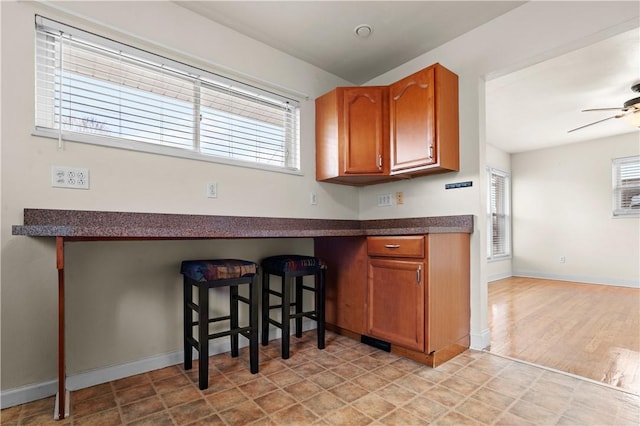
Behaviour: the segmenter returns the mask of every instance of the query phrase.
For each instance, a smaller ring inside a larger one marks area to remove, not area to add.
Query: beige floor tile
[[[364,396],[370,392],[360,386],[353,383],[347,383],[342,385],[336,386],[328,391],[338,397],[347,402],[352,402],[359,398]]]
[[[289,406],[294,405],[296,402],[295,398],[283,391],[278,389],[272,392],[259,397],[254,400],[266,413],[270,414],[277,411]]]
[[[501,414],[502,410],[481,402],[477,399],[469,398],[460,404],[455,408],[456,414],[460,413],[467,417],[485,425],[489,425],[493,423],[497,417]]]
[[[356,409],[350,406],[346,406],[331,413],[324,417],[326,421],[333,425],[356,426],[362,426],[372,424],[373,419]]]
[[[319,417],[324,416],[331,412],[339,409],[346,405],[346,402],[328,391],[323,391],[306,400],[302,401],[302,405],[309,409]]]
[[[219,413],[218,414],[227,424],[240,426],[252,423],[262,418],[266,417],[266,414],[254,401],[248,400]]]
[[[449,410],[445,407],[436,402],[421,396],[418,396],[406,404],[400,407],[410,412],[421,419],[427,422],[433,422]]]
[[[352,406],[361,412],[374,419],[377,420],[385,416],[397,408],[396,406],[375,393],[371,393],[352,403]]]
[[[298,403],[271,414],[270,416],[273,421],[280,425],[305,425],[314,423],[320,418],[301,404]]]

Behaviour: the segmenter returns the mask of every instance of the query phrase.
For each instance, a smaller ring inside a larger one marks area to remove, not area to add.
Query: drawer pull
[[[395,249],[400,248],[400,245],[398,244],[385,244],[384,247],[390,249]]]

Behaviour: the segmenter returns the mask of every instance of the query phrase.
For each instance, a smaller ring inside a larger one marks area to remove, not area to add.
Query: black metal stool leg
[[[186,276],[183,279],[183,323],[184,357],[184,366],[185,370],[190,370],[192,367],[192,346],[190,342],[193,337],[193,315],[192,310],[189,305],[192,301],[192,286]]]
[[[270,295],[269,297],[270,284],[269,280],[271,275],[263,270],[262,279],[262,321],[262,345],[264,346],[268,345],[269,339],[269,329],[270,307]]]
[[[291,290],[291,284],[285,273],[282,277],[282,291],[281,316],[282,344],[282,359],[288,359],[290,355],[290,312]]]
[[[198,309],[198,341],[199,363],[199,370],[198,374],[199,380],[199,388],[202,390],[208,387],[208,351],[209,307],[209,289],[207,283],[200,283],[198,286],[199,290]]]
[[[302,335],[302,321],[303,319],[301,314],[303,311],[303,276],[299,276],[295,278],[295,311],[296,315],[295,322],[295,336],[299,339]]]
[[[235,330],[239,328],[239,323],[238,294],[238,285],[233,285],[229,287],[230,295],[230,326],[231,330]],[[234,333],[230,335],[231,347],[231,357],[237,357],[239,352],[239,338],[238,333]]]

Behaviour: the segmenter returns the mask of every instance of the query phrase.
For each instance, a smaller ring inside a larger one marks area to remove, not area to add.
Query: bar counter
[[[366,220],[305,219],[226,216],[148,213],[39,209],[24,209],[24,225],[13,225],[12,234],[39,237],[64,237],[68,240],[81,239],[189,239],[244,238],[305,238],[335,236],[402,235],[458,232],[473,233],[473,215],[467,215],[392,219]]]
[[[317,238],[343,236],[402,235],[444,233],[473,233],[473,215],[366,220],[305,219],[177,214],[95,211],[80,210],[28,209],[24,210],[24,225],[12,225],[12,234],[17,236],[52,237],[56,238],[56,266],[58,274],[58,389],[53,419],[63,419],[69,414],[70,398],[66,386],[65,349],[65,244],[76,241],[161,240],[223,239],[278,238]]]

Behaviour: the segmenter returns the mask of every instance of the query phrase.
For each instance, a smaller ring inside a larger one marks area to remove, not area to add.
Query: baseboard
[[[184,360],[183,352],[179,351],[147,358],[128,363],[67,376],[66,384],[68,391],[73,391],[135,375],[174,365],[181,364]],[[0,392],[0,410],[52,396],[57,393],[57,380],[29,385]],[[229,351],[229,337],[214,340],[209,343],[209,354],[214,355]],[[304,317],[303,322],[303,330],[307,331],[316,328],[316,322]],[[279,339],[281,335],[281,329],[270,327],[269,340]],[[240,339],[239,347],[248,346],[248,339]],[[194,350],[193,357],[197,359],[198,352]]]
[[[480,351],[484,350],[490,346],[490,332],[489,328],[483,330],[479,333],[470,333],[470,348],[476,350],[480,350]]]
[[[542,273],[527,271],[513,271],[513,277],[519,277],[538,278],[582,283],[591,284],[605,285],[634,288],[640,288],[640,281],[630,280],[625,280],[603,277],[596,277],[572,275],[566,275]]]
[[[508,278],[513,276],[513,274],[509,272],[504,272],[506,273],[501,273],[495,274],[488,276],[488,282],[491,282],[503,279]]]

